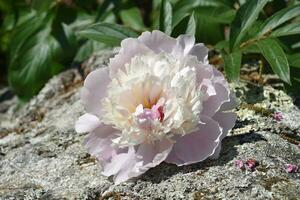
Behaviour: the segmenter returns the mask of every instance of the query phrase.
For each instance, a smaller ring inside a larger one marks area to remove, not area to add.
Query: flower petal
[[[191,49],[188,54],[191,55],[193,55],[197,57],[198,61],[205,63],[203,64],[208,64],[208,47],[207,49],[203,43],[199,43],[195,45],[191,48]]]
[[[76,132],[80,133],[89,132],[94,130],[101,125],[101,123],[97,116],[87,113],[78,118],[77,122],[76,120],[75,127]]]
[[[172,54],[177,57],[179,56],[183,56],[187,55],[194,45],[195,41],[195,38],[193,36],[185,35],[180,35],[176,40],[176,44],[172,51]]]
[[[142,144],[140,145],[137,151],[137,154],[141,161],[142,161],[143,165],[138,168],[138,173],[136,174],[141,174],[145,172],[150,168],[152,168],[158,165],[165,160],[171,151],[173,146],[173,142],[171,140],[167,139],[163,139],[163,140],[155,142],[156,143]]]
[[[191,164],[194,163],[199,162],[204,160],[213,154],[218,145],[219,141],[218,140],[221,134],[220,128],[217,122],[207,117],[201,117],[201,122],[204,122],[204,124],[200,124],[198,130],[192,133],[188,134],[184,136],[179,136],[175,139],[176,141],[171,152],[166,160],[166,162],[172,163],[178,165],[178,166]]]
[[[228,112],[226,112],[218,111],[213,117],[214,120],[217,121],[222,129],[222,133],[220,137],[220,143],[218,144],[218,148],[216,149],[214,154],[210,157],[213,159],[217,159],[219,156],[221,149],[221,142],[223,138],[225,138],[229,130],[233,128],[235,124],[236,118],[237,117],[236,113]]]
[[[140,37],[138,37],[139,42],[140,41],[153,51],[156,53],[164,52],[171,53],[173,49],[176,44],[176,39],[173,38],[160,31],[156,30],[155,30],[151,32],[146,32],[142,33]]]
[[[215,95],[209,96],[206,101],[203,102],[203,109],[201,112],[201,114],[206,116],[211,117],[219,110],[223,103],[228,102],[230,101],[229,94],[229,89],[225,86],[219,83],[215,83],[214,85],[215,91]]]
[[[110,70],[110,75],[112,78],[115,77],[115,76],[119,70],[123,70],[125,68],[125,64],[130,62],[133,57],[137,55],[142,55],[152,51],[147,47],[147,46],[138,40],[133,38],[126,38],[128,39],[124,39],[121,43],[121,48],[119,52],[114,58],[110,59],[110,64],[109,62]]]
[[[108,67],[104,67],[96,70],[90,73],[86,78],[84,82],[84,87],[82,88],[81,95],[81,99],[85,108],[85,110],[89,113],[96,115],[101,118],[101,112],[102,114],[101,107],[101,101],[106,95],[107,91],[107,86],[111,80],[109,76],[109,71]]]
[[[123,182],[131,178],[136,177],[146,172],[147,170],[156,166],[165,160],[172,148],[173,144],[170,140],[166,139],[152,144],[148,144],[144,143],[137,147],[136,151],[134,147],[127,148],[126,152],[122,152],[113,156],[110,162],[104,163],[103,168],[103,175],[108,176],[114,175],[114,180],[116,184]]]
[[[117,149],[113,148],[112,143],[112,139],[118,135],[118,131],[110,126],[102,124],[96,129],[87,135],[87,139],[86,137],[84,144],[90,154],[94,156],[99,160],[104,160],[104,161],[111,158],[114,154],[116,154]]]

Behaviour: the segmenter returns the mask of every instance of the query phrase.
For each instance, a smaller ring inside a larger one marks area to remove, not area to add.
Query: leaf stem
[[[263,35],[256,38],[253,38],[246,41],[241,44],[240,47],[241,49],[248,46],[253,44],[258,41],[263,40],[268,38],[272,31],[272,29],[271,29],[264,34]]]

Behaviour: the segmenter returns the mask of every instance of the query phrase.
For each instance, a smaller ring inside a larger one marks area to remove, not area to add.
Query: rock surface
[[[71,69],[52,78],[35,98],[19,109],[16,98],[0,102],[0,199],[164,199],[298,199],[300,188],[300,173],[289,173],[285,171],[284,165],[288,163],[300,166],[300,148],[298,147],[300,134],[300,111],[293,103],[292,99],[282,91],[276,90],[269,86],[259,86],[244,82],[232,86],[235,90],[241,104],[237,109],[238,117],[236,125],[229,135],[223,140],[221,156],[218,160],[209,160],[193,165],[181,167],[164,163],[152,169],[137,179],[118,185],[114,185],[111,179],[100,175],[100,167],[93,158],[88,155],[82,144],[85,134],[77,134],[74,129],[74,124],[76,120],[84,111],[79,99],[79,92],[83,82],[83,76],[93,69],[104,66],[112,55],[113,51],[103,51],[95,55],[85,63],[83,69]],[[242,170],[235,166],[235,160],[255,159],[259,164],[254,171]],[[273,119],[273,111],[281,111],[284,119],[279,122]]]

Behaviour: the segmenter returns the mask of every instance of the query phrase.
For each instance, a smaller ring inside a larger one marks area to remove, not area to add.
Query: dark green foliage
[[[75,64],[83,61],[94,52],[109,46],[119,46],[121,41],[128,37],[137,37],[142,31],[158,29],[174,37],[184,34],[194,35],[197,42],[201,42],[211,46],[222,54],[225,72],[228,79],[235,81],[239,79],[242,62],[249,55],[255,55],[257,59],[265,58],[271,68],[286,84],[286,88],[291,92],[300,87],[300,29],[300,2],[295,0],[288,1],[280,0],[273,1],[269,0],[155,0],[151,1],[145,0],[134,1],[130,0],[103,0],[101,4],[95,0],[82,1],[78,0],[67,1],[39,0],[32,0],[28,1],[20,0],[12,1],[0,0],[0,9],[3,20],[0,31],[0,64],[4,62],[1,59],[8,58],[9,67],[8,72],[8,80],[15,93],[23,100],[27,100],[37,93],[44,84],[55,74]]]

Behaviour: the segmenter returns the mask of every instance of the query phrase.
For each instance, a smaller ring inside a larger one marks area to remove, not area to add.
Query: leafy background
[[[21,101],[27,101],[38,92],[47,81],[54,75],[68,68],[78,66],[94,52],[119,45],[121,40],[128,37],[136,37],[143,31],[158,29],[173,37],[183,34],[195,35],[196,41],[205,43],[217,57],[220,68],[230,81],[238,81],[241,77],[241,67],[246,68],[248,63],[254,62],[259,64],[259,75],[258,84],[264,84],[259,80],[267,73],[275,73],[285,85],[285,90],[291,94],[300,92],[300,0],[163,0],[55,0],[16,0],[12,1],[0,0],[1,23],[0,32],[0,79],[2,84],[9,84],[14,93],[16,93]]]

